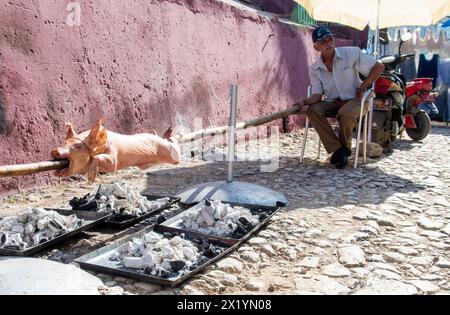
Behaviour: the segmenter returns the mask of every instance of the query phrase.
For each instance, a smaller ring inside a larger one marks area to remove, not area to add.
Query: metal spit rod
[[[228,176],[227,181],[232,183],[233,179],[233,165],[235,158],[235,148],[236,130],[237,108],[237,97],[238,87],[235,83],[231,87],[231,98],[230,121],[229,135],[228,158]]]

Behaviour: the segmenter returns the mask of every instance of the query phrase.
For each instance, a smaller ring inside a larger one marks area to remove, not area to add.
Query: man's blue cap
[[[325,26],[320,26],[316,28],[315,28],[312,34],[312,38],[314,44],[315,43],[325,38],[333,35],[329,28]]]

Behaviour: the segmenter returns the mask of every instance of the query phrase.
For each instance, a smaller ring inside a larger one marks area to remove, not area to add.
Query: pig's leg
[[[100,154],[95,156],[92,160],[88,170],[88,182],[92,184],[95,180],[96,176],[98,172],[111,173],[115,173],[117,170],[117,160],[115,156],[110,154]]]

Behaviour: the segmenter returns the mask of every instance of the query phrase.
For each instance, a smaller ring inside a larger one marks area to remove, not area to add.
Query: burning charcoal
[[[8,219],[4,219],[2,222],[1,230],[6,231],[11,231],[12,227],[13,227],[13,223],[11,219],[12,218],[6,218]]]
[[[181,260],[177,260],[175,261],[171,261],[170,264],[171,269],[173,272],[177,272],[181,270],[186,266],[186,262]]]
[[[234,238],[240,238],[250,232],[253,227],[253,223],[252,225],[246,218],[243,217],[239,218],[239,219],[237,223],[237,227],[233,233],[231,237]]]
[[[5,232],[0,232],[0,246],[4,245],[6,243],[8,238],[8,234]]]
[[[28,246],[28,244],[32,244],[33,243],[32,240],[29,235],[25,235],[25,237],[23,238],[24,244],[25,242]]]
[[[186,246],[182,248],[183,254],[187,260],[190,260],[194,258],[196,253],[195,252],[191,247],[188,247]]]
[[[170,198],[163,198],[152,201],[141,195],[140,191],[136,188],[128,186],[126,183],[114,183],[107,185],[101,185],[98,190],[95,196],[96,208],[100,213],[113,213],[136,217],[136,216],[140,216],[148,212],[165,206],[170,202]]]
[[[62,252],[58,250],[50,256],[48,257],[48,261],[49,260],[66,264],[71,262],[75,257],[72,256],[72,255]]]
[[[215,246],[212,244],[210,244],[207,250],[204,251],[203,255],[209,258],[212,258],[216,256],[217,255]]]
[[[198,266],[200,266],[208,262],[209,260],[209,258],[204,256],[201,256],[198,260]]]
[[[110,256],[109,260],[112,261],[117,261],[119,260],[121,255],[120,254],[120,253],[116,251],[117,252],[115,252]]]
[[[213,207],[206,207],[201,210],[201,214],[203,218],[203,219],[208,227],[214,226],[215,222],[214,216],[215,210]]]
[[[14,247],[23,250],[46,242],[66,232],[74,229],[79,226],[81,221],[74,215],[67,217],[61,215],[54,211],[49,211],[39,208],[32,208],[23,213],[20,214],[16,217],[10,217],[3,219],[0,228],[0,234],[2,239],[0,245],[1,248],[10,248]]]
[[[236,229],[240,229],[239,233],[242,233],[244,229],[249,229],[250,226],[254,226],[258,224],[259,220],[258,216],[252,214],[250,210],[242,207],[233,207],[220,201],[209,201],[208,199],[203,207],[196,212],[190,212],[181,217],[181,224],[180,228],[183,228],[210,235],[225,236],[233,235]],[[238,220],[241,220],[240,227],[238,225]]]
[[[165,248],[165,247],[170,246],[170,242],[168,238],[164,238],[162,239],[155,244],[154,248],[156,249],[160,249]]]
[[[165,216],[161,215],[159,216],[158,216],[157,220],[157,224],[161,224],[167,220]]]
[[[169,260],[165,259],[161,264],[160,267],[161,268],[160,271],[163,270],[171,271],[171,264]]]
[[[149,234],[145,234],[143,238],[145,243],[155,244],[156,243],[161,240],[162,240],[162,236],[160,234],[154,233],[147,233]]]
[[[147,264],[144,258],[143,257],[137,258],[139,257],[126,257],[123,259],[123,263],[125,267],[135,269],[145,269],[147,266]]]
[[[145,234],[140,238],[136,238],[129,242],[120,246],[108,259],[121,262],[125,267],[135,269],[142,269],[145,273],[161,277],[172,277],[187,271],[191,265],[195,264],[198,254],[198,248],[191,242],[171,233],[167,235],[163,235],[153,232]]]
[[[121,254],[128,252],[129,244],[130,242],[123,244],[118,247],[117,251]]]
[[[144,273],[148,275],[152,275],[152,273],[154,270],[154,269],[150,267],[147,267],[144,269]]]
[[[16,218],[19,223],[24,224],[28,223],[29,214],[27,213],[22,213],[18,214]]]
[[[35,233],[36,229],[37,228],[30,223],[26,225],[24,229],[24,233],[27,235],[33,235]]]
[[[36,221],[46,217],[47,216],[49,212],[41,208],[33,208],[32,211],[31,217],[32,217],[34,221]]]
[[[12,227],[11,231],[15,233],[23,234],[25,230],[23,225],[21,224],[17,224]]]
[[[43,230],[47,228],[49,223],[51,219],[48,217],[46,217],[42,219],[37,222],[37,227],[39,230]]]
[[[242,226],[245,230],[250,231],[253,226],[254,225],[250,222],[244,217],[240,217],[238,220],[237,224],[240,226]]]
[[[8,234],[4,240],[3,245],[4,248],[14,249],[18,248],[19,249],[24,248],[25,250],[28,246],[27,244],[23,242],[23,240],[21,236],[21,234],[17,233],[13,234]]]
[[[170,241],[170,244],[173,246],[175,246],[181,243],[182,239],[181,237],[177,236],[173,237]]]
[[[76,215],[72,215],[65,217],[65,224],[67,229],[72,230],[76,229],[82,226],[83,222],[83,220],[79,219],[78,218]]]
[[[162,269],[161,271],[160,269],[159,276],[159,277],[164,278],[169,278],[171,274],[170,272],[164,269]]]
[[[46,232],[41,232],[36,234],[32,237],[33,243],[36,246],[46,242],[50,240],[49,239]]]
[[[65,231],[65,229],[64,225],[55,218],[48,223],[48,227],[53,233],[57,233],[59,231]]]
[[[76,197],[69,201],[69,203],[73,210],[88,211],[96,211],[97,209],[97,204],[96,195],[87,194],[82,198],[81,199]]]

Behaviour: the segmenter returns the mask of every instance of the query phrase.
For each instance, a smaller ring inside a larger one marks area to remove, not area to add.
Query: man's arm
[[[357,99],[361,99],[366,89],[370,87],[376,79],[378,79],[381,74],[385,68],[385,66],[379,61],[377,61],[371,69],[367,77],[362,83],[360,87],[357,92],[356,97]]]
[[[309,70],[309,74],[311,86],[311,91],[312,95],[309,97],[301,99],[294,104],[294,106],[299,106],[299,110],[303,110],[305,106],[308,106],[322,101],[323,91],[322,83],[317,73],[310,67]]]
[[[300,107],[299,110],[303,110],[305,106],[308,106],[313,104],[318,103],[322,101],[322,94],[313,94],[311,96],[300,100],[295,103],[294,106],[298,106]]]

